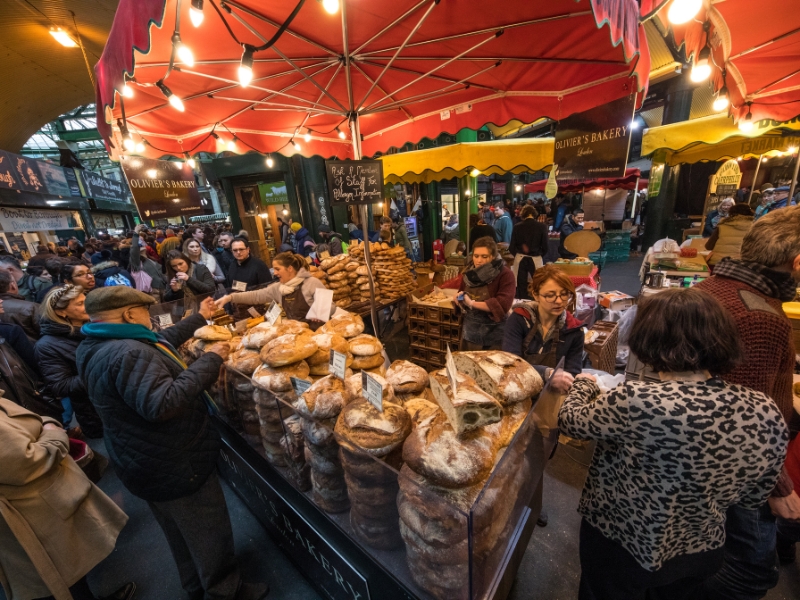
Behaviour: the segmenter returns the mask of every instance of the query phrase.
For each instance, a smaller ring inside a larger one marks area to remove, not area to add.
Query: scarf
[[[504,261],[501,257],[497,257],[490,262],[483,265],[481,267],[475,268],[471,260],[464,274],[464,281],[465,287],[470,288],[481,287],[489,284],[499,275],[504,265]]]
[[[279,289],[282,296],[290,295],[295,292],[297,288],[301,286],[304,280],[305,279],[297,276],[285,284],[280,283]]]
[[[713,274],[739,281],[751,286],[767,296],[779,299],[783,302],[790,302],[796,297],[798,285],[790,273],[780,272],[757,263],[733,259],[726,257],[721,260],[714,268]]]
[[[141,324],[119,323],[88,323],[82,327],[81,332],[89,338],[108,339],[131,339],[152,345],[161,353],[185,370],[187,366],[178,353],[166,339]],[[210,415],[218,414],[218,407],[208,391],[203,391],[202,396]]]
[[[553,336],[556,332],[560,331],[565,327],[567,312],[565,309],[548,331],[546,337],[543,333],[543,329],[540,320],[538,310],[538,303],[534,301],[517,305],[517,307],[523,307],[529,314],[531,321],[531,326],[536,328],[536,329],[542,336],[542,346],[544,346]]]

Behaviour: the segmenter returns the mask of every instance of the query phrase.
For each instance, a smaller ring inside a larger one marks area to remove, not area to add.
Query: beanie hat
[[[103,250],[100,252],[96,252],[92,255],[91,260],[93,267],[105,261],[111,260],[112,256],[111,251],[107,250]]]
[[[302,228],[302,224],[298,222],[293,222],[291,226],[290,227],[293,232],[297,232],[298,231]]]
[[[93,290],[86,295],[85,306],[85,310],[90,316],[107,311],[131,306],[155,304],[156,300],[153,297],[137,290],[126,286],[113,286],[109,287],[103,287]]]
[[[331,231],[332,231],[330,226],[325,224],[323,224],[319,226],[319,232],[322,233],[331,233]]]

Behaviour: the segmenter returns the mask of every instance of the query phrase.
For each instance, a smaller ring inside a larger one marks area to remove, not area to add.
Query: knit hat
[[[298,222],[293,222],[290,227],[293,232],[297,232],[298,231],[302,228],[302,224]]]
[[[332,231],[330,226],[325,224],[323,224],[319,226],[319,233],[331,233],[331,231]]]
[[[110,310],[133,306],[154,304],[156,301],[153,297],[149,295],[126,286],[99,287],[86,295],[85,305],[85,309],[89,316]]]
[[[96,252],[92,255],[91,260],[93,267],[99,264],[102,262],[110,260],[113,254],[108,250],[103,250],[100,252]]]

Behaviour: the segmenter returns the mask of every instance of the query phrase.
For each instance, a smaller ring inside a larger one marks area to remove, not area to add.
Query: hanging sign
[[[506,196],[506,184],[503,182],[492,182],[492,196]]]
[[[168,218],[203,214],[204,210],[198,190],[193,170],[185,163],[155,160],[146,158],[121,156],[120,161],[139,212],[145,219]]]
[[[362,394],[378,411],[383,412],[382,402],[383,390],[382,384],[376,379],[365,371],[362,370]]]
[[[635,105],[635,95],[630,95],[586,111],[572,115],[560,121],[555,132],[555,144],[554,161],[559,167],[558,179],[561,183],[591,179],[624,177],[625,173],[631,136],[631,126]]]
[[[737,160],[732,159],[727,161],[723,164],[712,178],[709,190],[709,193],[721,196],[729,196],[735,194],[739,187],[742,178],[742,174]]]
[[[547,183],[545,186],[545,194],[546,198],[551,199],[555,198],[558,193],[558,184],[556,179],[558,171],[558,165],[553,165],[550,172]]]
[[[383,163],[379,160],[353,160],[343,161],[327,160],[326,165],[326,172],[329,191],[333,205],[362,205],[376,203],[382,201],[383,195]]]
[[[38,161],[38,166],[42,176],[42,180],[48,193],[52,195],[61,196],[72,196],[71,190],[65,174],[65,169],[60,166],[42,161]]]
[[[0,189],[21,189],[14,175],[15,170],[13,166],[13,155],[0,151]]]
[[[42,209],[0,207],[0,225],[5,232],[22,232],[71,229],[79,226],[72,212]]]
[[[279,205],[288,204],[289,202],[286,183],[282,181],[276,182],[259,184],[259,190],[264,205]]]
[[[124,185],[121,181],[106,178],[87,170],[80,170],[80,176],[86,196],[90,198],[124,202],[128,202],[128,195]]]
[[[5,160],[0,165],[0,172],[10,171],[13,175],[13,183],[8,181],[2,186],[12,189],[17,189],[25,191],[45,194],[47,192],[41,172],[39,169],[39,161],[7,152],[0,151],[0,156],[4,156]]]

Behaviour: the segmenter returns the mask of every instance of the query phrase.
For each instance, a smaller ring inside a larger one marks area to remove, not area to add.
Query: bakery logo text
[[[574,147],[626,137],[628,133],[629,126],[625,126],[615,127],[607,129],[594,133],[588,133],[555,141],[555,148],[558,150],[570,147]]]
[[[176,180],[152,179],[130,179],[129,182],[131,188],[142,189],[157,189],[180,188],[194,188],[196,187],[194,179],[190,181]]]

